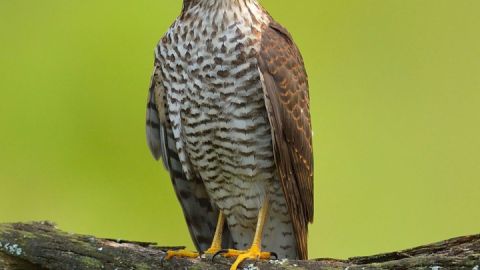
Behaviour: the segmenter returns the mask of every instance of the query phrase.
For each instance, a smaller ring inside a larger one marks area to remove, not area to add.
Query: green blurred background
[[[298,0],[262,0],[270,13],[290,30],[303,53],[310,78],[315,147],[315,223],[311,226],[310,249],[312,257],[345,257],[399,249],[460,235],[480,232],[480,22],[480,0]],[[53,219],[65,230],[116,238],[151,241],[174,245],[192,245],[170,182],[162,166],[151,157],[145,142],[144,121],[147,90],[153,63],[153,47],[180,11],[181,0],[141,0],[135,1],[93,0],[22,0],[0,0],[0,211],[0,222]]]

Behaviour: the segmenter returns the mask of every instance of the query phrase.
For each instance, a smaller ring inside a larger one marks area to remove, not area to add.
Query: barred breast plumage
[[[251,243],[255,230],[258,212],[266,195],[271,202],[271,208],[265,229],[262,245],[264,249],[276,252],[280,257],[297,258],[297,245],[291,218],[275,161],[271,127],[266,105],[264,87],[258,61],[261,45],[262,33],[271,25],[271,18],[255,0],[235,0],[229,1],[207,0],[184,1],[183,12],[160,41],[155,51],[158,67],[156,75],[162,79],[158,82],[164,90],[155,92],[156,104],[163,122],[171,128],[176,153],[186,179],[201,179],[213,206],[219,209],[225,214],[233,243],[233,248],[246,248]]]

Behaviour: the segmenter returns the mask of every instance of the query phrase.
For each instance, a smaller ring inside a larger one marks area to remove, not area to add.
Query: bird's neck
[[[215,23],[226,22],[234,20],[242,20],[246,23],[255,24],[261,24],[269,21],[268,16],[257,0],[183,0],[183,6],[181,18],[187,18],[190,20],[206,20]]]
[[[209,7],[213,8],[221,6],[233,6],[237,5],[238,6],[244,4],[242,5],[248,4],[253,2],[257,4],[257,0],[183,0],[183,4],[184,8],[188,8],[197,5],[201,5],[205,7]]]

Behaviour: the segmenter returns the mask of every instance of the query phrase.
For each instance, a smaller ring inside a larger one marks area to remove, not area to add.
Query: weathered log
[[[164,260],[165,250],[180,248],[178,247],[161,247],[151,243],[133,242],[99,238],[91,236],[68,233],[59,230],[51,223],[44,222],[0,224],[0,269],[11,270],[21,270],[56,269],[61,270],[84,269],[110,269],[114,270],[133,269],[154,269],[177,270],[181,269],[216,270],[228,270],[232,261],[222,258],[217,258],[213,261],[209,258],[186,259],[176,258],[169,260]],[[281,270],[305,269],[351,270],[360,269],[457,269],[480,270],[480,235],[471,235],[452,239],[411,249],[365,257],[355,257],[347,260],[325,259],[319,259],[306,261],[280,260],[265,261],[259,262],[248,261],[243,264],[244,269]]]

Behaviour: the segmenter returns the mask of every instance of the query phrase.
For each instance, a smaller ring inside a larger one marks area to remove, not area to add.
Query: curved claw
[[[270,252],[271,258],[272,256],[274,260],[278,260],[278,254],[274,252]]]
[[[229,251],[225,249],[223,249],[218,251],[212,256],[211,261],[214,262],[215,258],[220,255]]]
[[[164,254],[160,260],[160,266],[163,267],[165,266],[165,261],[169,260],[167,251],[165,251],[165,256]]]
[[[163,257],[162,255],[162,258],[160,260],[160,266],[163,267],[164,267],[164,263],[166,259],[165,259],[167,255],[166,253]]]

